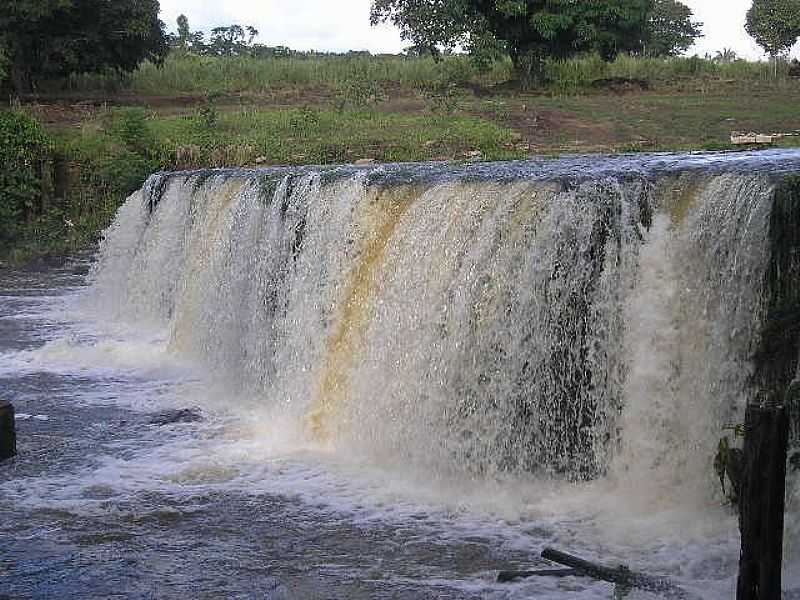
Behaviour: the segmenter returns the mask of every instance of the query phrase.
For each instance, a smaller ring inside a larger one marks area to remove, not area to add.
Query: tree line
[[[692,20],[692,10],[677,0],[595,0],[584,2],[569,0],[373,0],[371,12],[371,23],[390,22],[399,27],[402,37],[412,42],[414,46],[435,55],[445,49],[461,47],[477,58],[501,54],[511,56],[519,80],[526,85],[537,84],[543,76],[545,62],[550,59],[562,59],[583,53],[596,52],[607,62],[622,53],[654,57],[673,56],[684,53],[701,34],[702,24]],[[800,0],[754,0],[747,16],[747,31],[774,60],[789,51],[800,36]]]
[[[248,25],[233,24],[226,26],[216,27],[211,30],[207,38],[205,32],[192,30],[187,16],[182,14],[177,19],[177,28],[176,33],[168,34],[167,38],[171,51],[201,56],[232,57],[245,56],[257,58],[283,58],[296,56],[342,55],[342,53],[333,53],[312,51],[301,52],[282,45],[272,46],[256,43],[255,38],[260,34],[255,27]],[[372,55],[366,51],[348,51],[345,55]]]
[[[484,65],[502,56],[511,57],[518,79],[525,85],[535,85],[543,80],[545,61],[563,59],[583,53],[596,53],[605,60],[612,60],[621,53],[652,57],[669,57],[685,53],[702,33],[702,24],[694,20],[691,9],[678,0],[597,0],[577,2],[573,0],[373,0],[370,15],[371,23],[391,22],[400,29],[402,37],[411,44],[406,54],[438,56],[455,51],[465,52]],[[212,29],[207,37],[203,31],[192,31],[186,16],[180,15],[176,34],[167,34],[164,23],[159,20],[159,0],[6,0],[0,15],[0,84],[18,94],[32,91],[39,80],[56,79],[74,73],[90,73],[112,69],[121,73],[134,71],[145,59],[159,65],[170,51],[216,56],[286,57],[294,53],[288,47],[254,43],[259,32],[252,26],[235,24]],[[745,29],[774,60],[787,53],[800,36],[800,0],[753,0]]]

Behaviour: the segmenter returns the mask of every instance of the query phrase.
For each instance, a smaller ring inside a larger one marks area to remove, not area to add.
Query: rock
[[[199,422],[203,420],[202,413],[197,409],[189,408],[187,409],[178,409],[166,411],[157,414],[152,417],[149,422],[150,424],[160,426],[185,423]]]
[[[9,402],[0,399],[0,462],[16,455],[16,440],[15,423],[14,406]]]
[[[354,164],[356,166],[365,166],[374,164],[376,162],[375,159],[371,158],[363,158],[355,161]]]

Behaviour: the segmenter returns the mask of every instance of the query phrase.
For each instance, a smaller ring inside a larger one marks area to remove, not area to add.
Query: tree
[[[652,0],[598,0],[586,1],[564,0],[373,0],[371,15],[372,25],[389,20],[399,27],[403,38],[437,55],[441,48],[463,47],[468,50],[496,47],[497,42],[501,43],[512,59],[516,72],[525,86],[542,79],[545,58],[566,58],[585,51],[598,51],[604,59],[611,60],[619,52],[637,49],[643,36]]]
[[[788,52],[797,41],[800,36],[800,0],[754,0],[752,6],[748,11],[745,26],[746,30],[773,60],[776,60],[776,67],[778,57]]]
[[[168,49],[162,23],[158,18],[159,4],[157,0],[17,0],[6,3],[0,14],[0,31],[2,35],[3,52],[7,57],[12,85],[17,93],[30,92],[40,79],[52,77],[61,77],[74,73],[102,71],[109,68],[121,71],[133,71],[146,58],[160,63]]]
[[[204,33],[201,31],[191,31],[188,18],[182,14],[177,17],[177,35],[171,34],[169,37],[170,45],[174,48],[183,52],[202,52],[205,46],[204,41]]]
[[[404,48],[402,52],[404,56],[412,58],[431,57],[432,55],[431,51],[428,47],[416,45],[411,45]]]
[[[191,35],[191,31],[189,25],[188,18],[184,14],[180,14],[177,19],[177,23],[178,27],[177,34],[178,35],[177,40],[181,46],[185,49],[188,45],[188,41]]]
[[[667,56],[677,56],[687,51],[694,43],[695,39],[702,36],[701,28],[703,23],[692,21],[693,13],[689,7],[676,0],[653,0],[643,41],[643,50],[646,55],[658,57]]]
[[[258,30],[251,26],[243,26],[236,24],[225,27],[218,27],[211,30],[211,40],[206,49],[207,53],[218,56],[238,56],[248,54],[254,38],[259,34]]]
[[[738,55],[733,49],[729,48],[724,48],[720,51],[716,51],[716,52],[712,59],[714,63],[725,64],[730,64],[736,62],[738,59]]]

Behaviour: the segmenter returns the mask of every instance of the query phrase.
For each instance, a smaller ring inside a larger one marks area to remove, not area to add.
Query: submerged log
[[[16,455],[15,413],[13,405],[9,402],[0,399],[0,462]]]
[[[634,572],[624,566],[613,568],[590,562],[575,556],[547,547],[542,553],[542,558],[568,566],[584,575],[615,584],[623,588],[636,588],[647,591],[662,593],[672,598],[679,598],[688,600],[695,597],[665,578],[655,577]]]
[[[737,600],[780,600],[784,519],[785,483],[789,424],[785,406],[772,403],[758,404],[750,403],[746,409],[745,428],[743,485],[740,506],[741,549],[737,587]],[[790,393],[797,387],[790,386]]]

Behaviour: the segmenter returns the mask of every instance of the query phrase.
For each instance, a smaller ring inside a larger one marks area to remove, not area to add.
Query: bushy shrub
[[[160,167],[158,157],[160,149],[155,136],[148,125],[149,114],[144,108],[126,108],[116,110],[106,117],[104,128],[105,133],[117,143],[118,147],[111,153],[100,153],[91,158],[97,169],[96,176],[100,178],[99,184],[104,185],[112,192],[123,197],[138,189],[149,175]]]
[[[158,163],[153,159],[127,149],[120,149],[114,154],[99,158],[96,164],[97,170],[95,174],[98,180],[96,185],[103,185],[121,200],[141,187],[148,176],[159,168]]]
[[[144,108],[132,107],[117,110],[107,116],[104,125],[104,129],[108,135],[120,142],[128,149],[139,154],[146,154],[150,152],[155,144],[147,125],[148,113]]]
[[[38,209],[42,194],[42,164],[52,149],[51,142],[36,120],[19,112],[5,111],[0,113],[0,249],[12,245],[25,222],[33,217]]]

